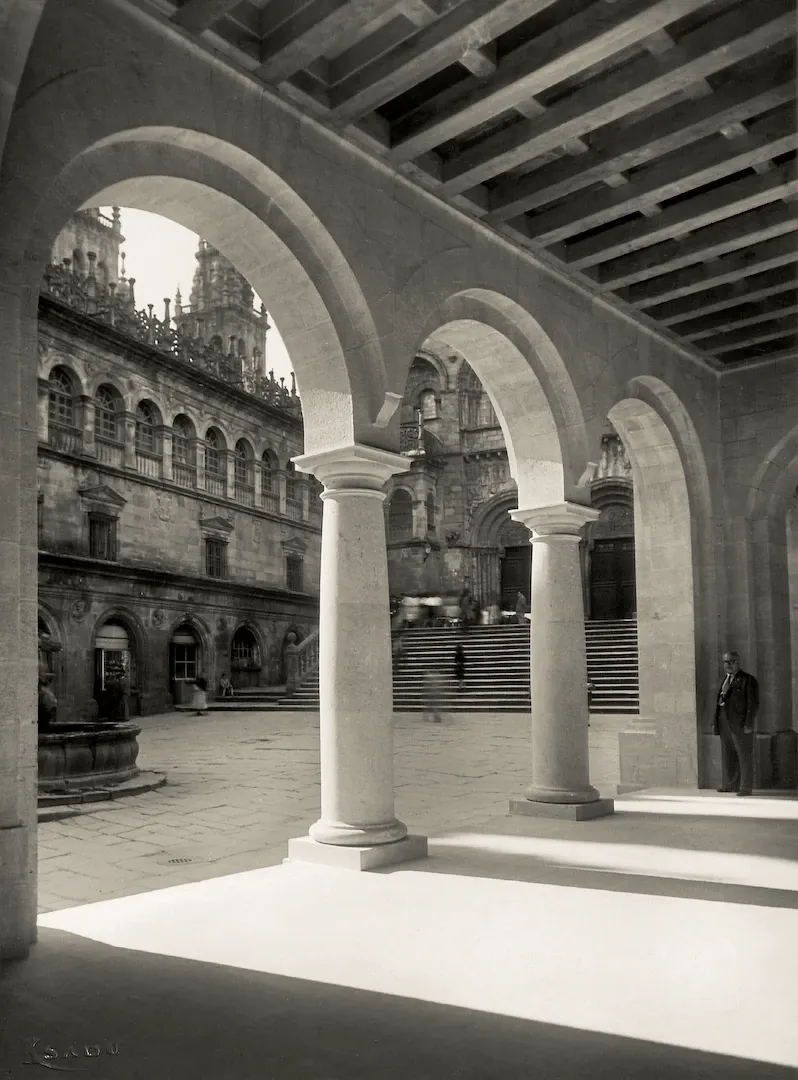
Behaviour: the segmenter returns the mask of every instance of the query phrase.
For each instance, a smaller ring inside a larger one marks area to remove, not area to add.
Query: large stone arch
[[[444,345],[460,353],[479,377],[493,405],[503,431],[511,472],[518,486],[518,503],[522,509],[561,503],[568,500],[587,502],[583,476],[587,459],[585,425],[580,402],[562,357],[534,317],[509,297],[484,288],[468,288],[449,297],[427,318],[420,347],[435,350]]]
[[[747,569],[750,580],[750,608],[753,626],[751,657],[747,660],[759,679],[761,704],[758,729],[770,733],[791,729],[798,720],[798,617],[798,510],[794,501],[798,490],[798,424],[772,444],[765,453],[751,479],[746,508],[748,543]]]
[[[6,275],[20,275],[30,297],[36,292],[52,243],[66,219],[79,208],[113,204],[158,212],[203,235],[229,258],[267,301],[294,364],[305,421],[307,449],[314,450],[380,436],[373,423],[385,403],[385,372],[378,336],[365,299],[347,262],[319,220],[270,168],[233,145],[202,132],[156,126],[118,132],[76,152],[49,181],[43,176],[36,187],[43,195],[21,213],[17,206],[8,218],[15,222],[6,239]],[[13,201],[18,193],[9,188],[7,198]],[[0,214],[8,207],[0,195]]]
[[[718,633],[717,590],[713,561],[712,506],[708,473],[698,435],[687,409],[670,387],[656,377],[640,376],[627,383],[624,397],[610,409],[608,417],[620,436],[632,466],[634,489],[634,519],[641,716],[656,720],[656,749],[652,745],[637,764],[643,782],[695,786],[713,782],[711,704],[717,663]]]

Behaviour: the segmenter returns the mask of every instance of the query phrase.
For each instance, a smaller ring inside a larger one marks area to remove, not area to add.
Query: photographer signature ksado
[[[27,1056],[23,1063],[30,1065],[38,1065],[51,1070],[66,1072],[84,1071],[88,1068],[87,1059],[95,1059],[107,1056],[116,1057],[120,1051],[119,1044],[114,1042],[104,1042],[100,1044],[72,1044],[60,1050],[53,1046],[45,1044],[40,1038],[26,1039],[25,1046]]]

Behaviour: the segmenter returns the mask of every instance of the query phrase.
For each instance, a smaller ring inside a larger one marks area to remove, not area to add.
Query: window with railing
[[[245,440],[239,440],[236,444],[234,454],[234,474],[235,500],[249,506],[254,506],[254,487],[252,453],[251,449]]]
[[[296,471],[294,463],[289,461],[286,467],[285,476],[286,516],[294,520],[302,520],[302,486]]]
[[[293,591],[300,592],[304,591],[304,564],[302,556],[294,554],[290,554],[285,557],[286,577],[286,586],[289,591]]]
[[[221,497],[225,497],[227,493],[227,487],[226,466],[223,443],[220,434],[212,427],[205,435],[205,488],[208,493]]]
[[[81,450],[81,432],[76,423],[75,401],[72,380],[65,370],[56,368],[51,371],[48,380],[48,443],[58,450],[75,453]]]
[[[109,515],[92,512],[89,516],[89,557],[110,561],[115,561],[117,556],[117,520]]]
[[[136,411],[135,446],[137,471],[145,475],[156,477],[161,476],[161,455],[157,427],[157,419],[153,405],[146,401],[138,404]]]
[[[173,482],[181,487],[190,488],[196,487],[197,478],[196,469],[195,451],[193,439],[194,433],[192,424],[186,416],[178,415],[175,419],[172,426],[172,472]]]
[[[95,440],[97,457],[102,463],[120,467],[123,463],[123,440],[120,432],[121,420],[118,396],[111,386],[100,386],[97,391],[94,399],[95,411]]]
[[[226,579],[228,575],[227,568],[227,543],[223,540],[209,537],[204,540],[205,554],[205,572],[208,577],[219,579]]]
[[[279,462],[273,450],[265,450],[262,456],[261,463],[261,504],[264,509],[274,513],[279,513],[280,505],[279,478]]]

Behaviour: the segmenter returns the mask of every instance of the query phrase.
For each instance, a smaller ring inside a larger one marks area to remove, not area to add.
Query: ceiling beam
[[[745,6],[715,20],[684,37],[678,49],[671,50],[660,57],[644,57],[584,87],[553,107],[539,119],[520,122],[491,136],[449,161],[444,168],[443,195],[457,194],[529,161],[553,148],[631,113],[651,102],[665,97],[693,82],[719,71],[795,35],[795,19],[790,0],[760,0],[755,7]]]
[[[335,50],[338,43],[343,47],[350,44],[352,34],[364,20],[375,19],[392,10],[395,4],[388,0],[325,0],[313,0],[262,38],[261,63],[254,73],[260,78],[271,83],[280,83],[305,68],[320,56]]]
[[[776,364],[787,359],[794,364],[798,357],[795,341],[782,348],[782,343],[776,343],[769,349],[765,346],[754,346],[753,354],[750,347],[736,349],[718,356],[717,359],[725,366],[729,367],[736,364],[754,361],[767,361]]]
[[[591,275],[600,285],[602,291],[610,291],[680,269],[700,261],[716,259],[732,251],[798,230],[798,205],[776,202],[771,205],[735,214],[735,209],[730,209],[727,216],[729,220],[699,228],[695,234],[682,241],[671,240],[613,260],[599,267],[596,273]],[[794,182],[790,193],[798,192],[798,182]]]
[[[528,235],[546,246],[636,212],[642,212],[676,196],[747,169],[754,163],[786,152],[798,145],[793,108],[789,106],[751,126],[751,132],[739,139],[728,140],[716,135],[648,167],[622,188],[591,191],[562,203],[551,210],[538,213],[528,221]],[[581,269],[625,251],[613,249],[627,241],[624,229],[628,229],[628,241],[632,242],[636,234],[633,227],[621,226],[569,246],[567,261]]]
[[[239,4],[241,0],[185,0],[171,17],[171,21],[178,25],[187,31],[198,34],[206,30],[231,11]]]
[[[787,234],[724,256],[710,264],[691,267],[619,290],[618,296],[629,303],[642,308],[646,308],[721,285],[733,282],[767,270],[792,264],[798,261],[798,246],[793,235]]]
[[[417,27],[424,27],[435,21],[445,10],[447,5],[446,0],[438,0],[434,3],[430,0],[399,0],[396,6],[398,11]],[[496,51],[494,42],[484,47],[469,49],[459,58],[459,62],[477,78],[483,78],[494,73],[496,69]]]
[[[781,319],[777,319],[756,329],[744,329],[719,334],[702,342],[700,346],[701,350],[709,354],[715,355],[726,352],[737,347],[747,346],[768,342],[795,335],[798,331],[798,320],[793,316],[786,316]]]
[[[798,290],[783,293],[777,302],[754,304],[748,305],[747,314],[732,316],[727,312],[692,320],[679,327],[679,334],[686,339],[695,342],[711,337],[718,333],[760,324],[782,316],[798,314]]]
[[[495,77],[487,87],[470,85],[442,109],[432,106],[430,119],[423,123],[397,125],[397,139],[389,157],[392,163],[399,164],[461,135],[470,129],[485,123],[538,94],[650,36],[653,31],[707,4],[710,0],[665,0],[652,4],[650,0],[631,0],[625,4],[596,3],[512,52],[501,60]]]
[[[659,116],[631,126],[610,125],[592,136],[590,153],[577,160],[558,161],[516,181],[502,181],[491,192],[488,223],[495,224],[570,195],[584,188],[652,160],[681,149],[718,131],[724,124],[749,118],[793,100],[795,93],[794,70],[791,64],[788,71],[776,72],[769,70],[755,78],[737,81],[698,102],[683,102],[664,111]]]
[[[754,301],[763,300],[798,288],[798,274],[795,266],[786,265],[761,273],[757,273],[746,279],[708,289],[697,295],[692,295],[658,304],[647,311],[650,317],[666,326],[677,326],[677,332],[681,334],[683,322],[693,320],[699,315],[710,315],[747,305]]]
[[[351,122],[461,59],[466,52],[486,45],[501,34],[550,6],[556,0],[465,0],[389,53],[363,68],[334,88],[332,120],[340,126]]]

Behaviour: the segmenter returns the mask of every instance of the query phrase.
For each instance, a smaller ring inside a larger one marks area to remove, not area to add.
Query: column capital
[[[328,489],[351,489],[380,490],[392,475],[409,471],[409,463],[407,458],[399,454],[360,444],[353,444],[314,454],[299,456],[291,459],[299,470],[314,474]]]
[[[579,531],[586,523],[597,520],[600,515],[600,511],[582,504],[564,502],[564,503],[528,509],[518,509],[511,511],[511,517],[525,525],[538,536],[555,535],[577,535]]]

